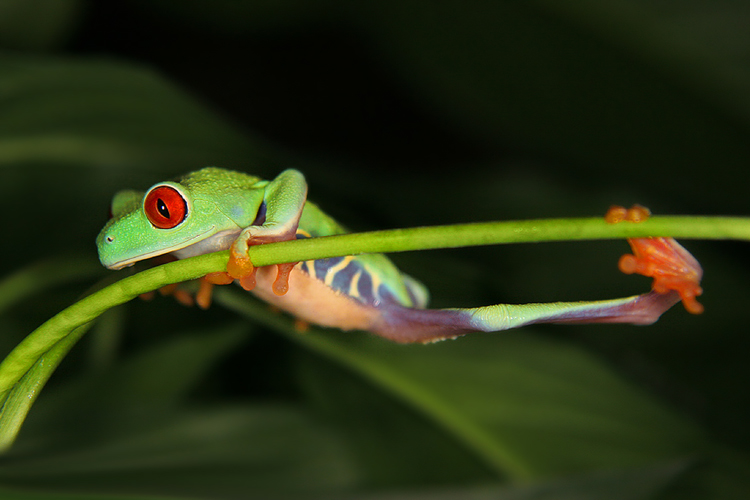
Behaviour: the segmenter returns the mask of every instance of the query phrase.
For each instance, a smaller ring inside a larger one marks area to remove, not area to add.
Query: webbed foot
[[[163,296],[172,296],[176,301],[185,306],[190,307],[194,305],[194,301],[192,295],[187,291],[178,287],[179,284],[175,283],[173,284],[167,285],[158,289],[158,292]],[[156,292],[152,292],[148,292],[139,296],[143,300],[152,300]]]
[[[234,279],[224,272],[211,273],[199,279],[199,288],[194,297],[190,291],[180,287],[180,283],[176,283],[164,286],[158,289],[159,294],[163,296],[172,296],[176,301],[185,306],[190,307],[196,304],[203,309],[208,309],[211,303],[212,293],[214,285],[223,285],[232,283]],[[143,300],[152,300],[156,292],[148,292],[139,296]]]
[[[255,288],[256,283],[255,276],[257,269],[252,263],[247,254],[237,250],[233,244],[230,251],[230,255],[227,267],[227,274],[234,279],[238,280],[243,289],[249,291]]]
[[[652,237],[648,238],[627,238],[634,253],[621,256],[618,266],[623,273],[630,274],[635,273],[654,278],[652,286],[653,290],[663,294],[673,290],[678,292],[685,308],[689,313],[698,314],[703,312],[704,308],[696,299],[703,291],[700,284],[703,272],[699,263],[689,252],[672,238],[668,237]],[[606,222],[615,223],[624,221],[639,222],[647,219],[651,213],[646,208],[637,205],[629,209],[617,206],[610,208],[605,217]]]
[[[252,263],[247,253],[250,246],[276,241],[285,241],[291,238],[284,238],[272,239],[264,238],[260,241],[249,238],[242,241],[242,236],[231,246],[229,260],[227,266],[227,275],[234,279],[238,280],[243,289],[249,291],[255,288],[256,284],[256,278],[255,276],[257,269]],[[284,263],[282,264],[277,264],[277,276],[273,284],[272,289],[275,294],[280,296],[286,294],[289,288],[289,276],[296,263]]]

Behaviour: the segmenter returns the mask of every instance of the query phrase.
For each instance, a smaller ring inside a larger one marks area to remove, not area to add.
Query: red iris
[[[144,211],[150,222],[156,227],[162,229],[170,229],[175,227],[181,223],[185,218],[187,213],[187,202],[178,190],[170,186],[157,186],[146,195],[144,203]]]

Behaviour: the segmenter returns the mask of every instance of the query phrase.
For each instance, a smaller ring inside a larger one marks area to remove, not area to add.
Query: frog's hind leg
[[[426,343],[457,337],[472,332],[496,332],[533,324],[546,323],[568,323],[572,324],[599,323],[626,323],[644,325],[653,323],[667,310],[680,301],[679,293],[672,291],[665,293],[653,291],[642,295],[618,299],[587,302],[563,302],[514,305],[503,304],[467,309],[422,310],[393,305],[384,306],[378,321],[371,329],[379,335],[401,343],[421,342]]]
[[[459,336],[474,331],[493,332],[538,323],[626,323],[644,325],[653,323],[667,310],[681,300],[689,312],[699,314],[704,308],[695,298],[702,293],[700,282],[703,272],[697,260],[673,238],[630,238],[629,242],[633,250],[633,255],[626,255],[619,262],[620,269],[627,274],[638,273],[654,278],[651,292],[636,296],[611,300],[583,302],[566,302],[512,305],[504,304],[468,309],[420,310],[393,304],[384,304],[379,307],[381,313],[376,322],[370,329],[377,334],[398,342],[430,342]],[[640,222],[648,219],[650,212],[645,207],[635,206],[629,209],[616,206],[610,209],[605,217],[607,223]]]

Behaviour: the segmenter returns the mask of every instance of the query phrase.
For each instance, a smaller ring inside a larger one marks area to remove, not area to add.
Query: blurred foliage
[[[52,1],[0,0],[0,206],[3,224],[2,305],[0,347],[6,352],[44,320],[74,301],[92,285],[93,239],[106,218],[108,200],[119,187],[142,188],[176,174],[213,164],[270,177],[288,165],[306,172],[311,198],[352,229],[370,229],[495,219],[602,215],[609,205],[639,202],[659,213],[747,215],[750,112],[749,5],[738,1],[694,2],[621,0],[562,2],[363,1]],[[746,498],[750,495],[749,366],[741,309],[750,298],[747,246],[738,243],[686,242],[705,267],[706,314],[692,318],[676,307],[654,326],[539,327],[424,346],[399,346],[355,332],[294,333],[290,320],[228,290],[210,311],[185,309],[164,298],[128,304],[102,318],[62,363],[33,409],[16,445],[0,462],[0,494],[22,498],[86,498],[225,497],[607,499]],[[647,281],[619,275],[615,265],[624,241],[468,249],[396,255],[396,262],[430,287],[435,307],[613,297],[641,291]],[[50,284],[36,290],[13,280],[15,270],[63,254],[90,260],[49,275]]]

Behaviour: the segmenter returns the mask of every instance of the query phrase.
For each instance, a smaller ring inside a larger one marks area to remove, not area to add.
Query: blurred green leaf
[[[307,350],[301,350],[295,374],[301,389],[324,420],[335,426],[344,437],[352,454],[364,469],[363,486],[369,490],[408,488],[421,484],[431,484],[435,488],[453,488],[459,485],[490,484],[506,478],[453,434],[448,432],[428,415],[419,411],[402,399],[393,397],[391,392],[380,388],[349,368]]]
[[[114,428],[106,423],[114,414],[131,415],[138,420],[148,419],[150,415],[158,415],[184,405],[188,395],[205,379],[209,370],[216,368],[229,353],[247,340],[247,330],[251,325],[235,325],[231,327],[218,327],[202,333],[187,333],[149,346],[122,360],[107,367],[83,371],[78,377],[61,388],[52,391],[32,418],[26,436],[33,435],[36,440],[44,440],[48,445],[67,446],[98,440],[101,433],[122,432],[133,427],[139,428],[139,424],[127,424],[117,419]],[[74,435],[71,442],[71,432],[60,422],[75,422],[81,419],[81,413],[90,421],[84,435]]]
[[[154,413],[146,417],[141,415],[138,425],[129,424],[130,430],[119,434],[101,435],[97,441],[86,446],[72,447],[37,457],[12,456],[0,463],[0,479],[6,488],[12,486],[41,491],[137,494],[221,498],[243,496],[243,492],[266,498],[287,497],[293,494],[319,494],[333,490],[343,491],[353,485],[357,475],[356,468],[349,461],[342,443],[328,430],[295,408],[264,406],[235,406],[205,410],[184,410],[177,413]],[[79,427],[78,432],[86,432],[86,427]]]
[[[101,265],[87,258],[63,257],[39,262],[18,270],[9,276],[5,276],[0,282],[0,314],[20,302],[49,288],[72,281],[86,279],[104,274]]]
[[[478,487],[462,489],[447,488],[415,493],[389,493],[350,497],[365,500],[503,500],[604,500],[619,500],[655,498],[659,493],[668,487],[670,482],[686,471],[687,465],[684,461],[640,469],[620,470],[590,475],[576,476],[563,480],[544,481],[536,484],[511,487]]]
[[[81,0],[0,0],[0,47],[16,49],[49,49],[60,45],[70,33],[73,26],[76,22],[82,6]]]
[[[80,408],[91,404],[100,409],[141,406],[152,408],[170,408],[182,402],[190,390],[206,377],[207,372],[218,364],[222,358],[248,339],[247,331],[253,325],[235,325],[231,327],[218,327],[209,331],[197,333],[190,332],[150,345],[116,364],[110,370],[96,374],[85,371],[76,383],[68,384],[63,400],[58,402],[61,408],[46,411],[60,415],[66,408]]]
[[[163,500],[164,497],[160,495],[156,496],[148,495],[123,495],[117,494],[115,495],[106,493],[100,494],[63,493],[48,491],[38,492],[40,491],[29,491],[23,488],[14,489],[10,488],[0,488],[0,495],[9,500]]]
[[[249,140],[239,134],[212,112],[200,106],[183,91],[161,78],[152,70],[109,60],[82,60],[46,57],[35,57],[0,54],[0,105],[4,110],[0,122],[0,167],[34,161],[73,164],[107,169],[128,167],[142,169],[165,164],[199,165],[216,164],[230,165],[243,163],[257,154],[257,150]]]
[[[300,344],[340,364],[429,418],[496,470],[498,474],[522,479],[601,468],[633,467],[667,459],[691,455],[706,447],[705,438],[696,427],[663,407],[647,395],[627,384],[589,354],[575,347],[535,336],[529,332],[476,336],[430,345],[397,345],[363,335],[298,334],[287,324],[274,321],[273,326]],[[216,292],[216,301],[251,318],[269,324],[269,319],[257,305],[232,290],[221,289]]]

